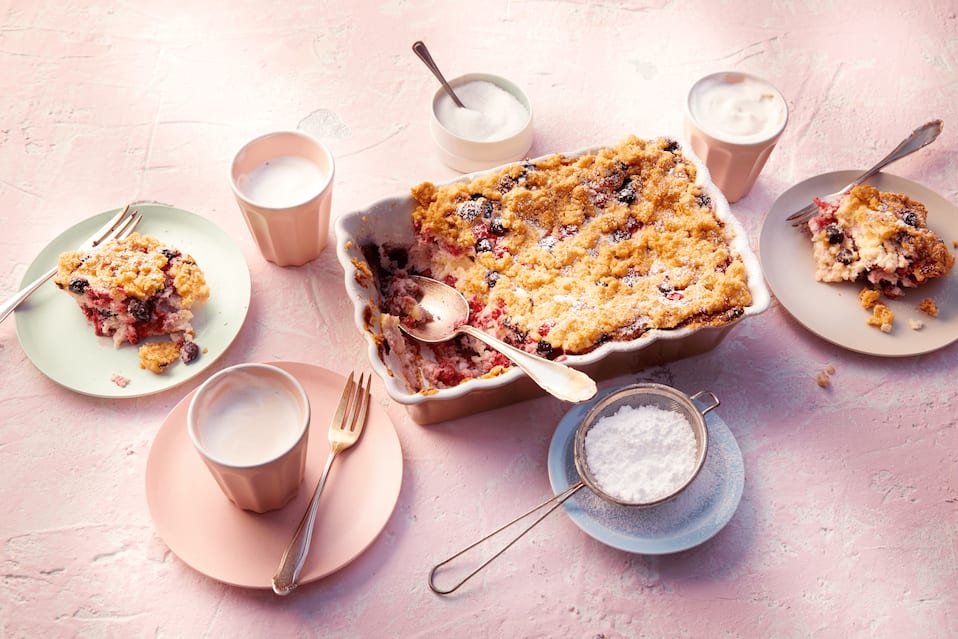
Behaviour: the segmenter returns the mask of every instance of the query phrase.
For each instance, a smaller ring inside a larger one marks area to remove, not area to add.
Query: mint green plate
[[[251,287],[249,269],[239,248],[226,233],[212,222],[193,213],[161,204],[138,204],[134,208],[144,216],[137,231],[168,242],[183,252],[192,255],[204,272],[211,291],[209,300],[193,308],[195,340],[202,350],[200,358],[188,365],[177,362],[161,375],[140,368],[137,347],[129,344],[114,349],[112,337],[97,337],[75,301],[50,281],[42,286],[15,312],[17,334],[25,354],[43,374],[64,387],[91,396],[117,398],[142,396],[157,393],[179,385],[210,367],[235,339],[245,320],[249,307]],[[75,225],[50,242],[33,261],[23,279],[23,285],[32,281],[56,264],[60,253],[73,250],[116,213],[118,209],[99,214]],[[121,387],[112,381],[114,374],[130,379],[127,386]]]

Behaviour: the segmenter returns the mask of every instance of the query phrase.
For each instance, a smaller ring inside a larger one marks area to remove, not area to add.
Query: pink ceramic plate
[[[146,490],[148,504],[157,532],[175,554],[191,567],[219,581],[243,587],[268,588],[284,551],[305,510],[328,455],[327,429],[345,384],[345,378],[325,369],[305,363],[271,362],[295,376],[308,392],[312,410],[305,477],[299,493],[284,509],[260,515],[238,509],[227,500],[190,442],[186,425],[186,414],[192,393],[179,402],[160,427],[151,448],[146,469]],[[392,423],[383,410],[372,401],[366,428],[359,443],[336,458],[321,499],[311,552],[301,575],[301,583],[317,580],[348,564],[371,544],[385,526],[395,506],[401,486],[403,461],[400,444]]]

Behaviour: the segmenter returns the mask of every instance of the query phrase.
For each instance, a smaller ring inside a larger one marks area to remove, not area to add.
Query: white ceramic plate
[[[676,498],[660,505],[646,508],[633,508],[606,502],[584,486],[563,504],[568,515],[583,531],[606,545],[629,552],[651,555],[675,553],[694,547],[713,537],[731,520],[741,500],[745,479],[743,457],[734,436],[714,410],[705,415],[709,438],[709,447],[705,463],[695,480]],[[605,389],[593,400],[573,407],[561,420],[550,444],[548,470],[553,491],[557,494],[580,480],[574,462],[574,439],[576,428],[594,403],[616,389]]]
[[[282,509],[261,514],[241,510],[228,501],[192,444],[186,426],[186,415],[193,392],[177,404],[160,427],[150,449],[146,470],[146,498],[158,534],[179,558],[199,572],[225,583],[252,588],[268,588],[284,551],[302,518],[329,453],[327,430],[346,381],[341,375],[313,365],[295,362],[269,362],[295,376],[307,391],[312,411],[305,475],[298,495]],[[399,439],[387,414],[373,400],[369,408],[368,420],[359,443],[337,458],[323,492],[309,556],[301,574],[301,585],[316,580],[345,566],[372,544],[389,520],[401,489],[403,461]]]
[[[136,231],[168,242],[183,252],[192,255],[204,272],[211,291],[209,300],[193,308],[195,340],[202,350],[200,358],[188,365],[177,362],[161,375],[140,368],[137,346],[127,344],[114,349],[112,337],[97,337],[75,301],[51,282],[44,284],[15,312],[17,333],[23,350],[38,369],[52,380],[74,391],[92,396],[117,398],[144,396],[171,388],[199,374],[213,364],[237,336],[248,312],[251,288],[249,270],[242,253],[229,236],[211,221],[189,212],[160,204],[140,204],[133,207],[144,216]],[[68,229],[47,245],[28,268],[22,284],[31,282],[55,265],[60,253],[75,249],[119,210],[113,210],[96,215]],[[110,380],[115,373],[131,380],[123,389]]]
[[[795,185],[780,196],[766,217],[761,232],[759,251],[766,279],[773,293],[792,316],[812,332],[832,343],[860,353],[883,356],[909,356],[930,352],[948,345],[958,339],[958,269],[954,269],[949,275],[907,292],[896,300],[882,300],[895,314],[892,331],[887,334],[865,323],[871,313],[861,306],[857,295],[865,286],[859,282],[825,283],[816,281],[812,247],[808,236],[785,221],[786,217],[817,197],[837,191],[859,175],[859,171],[840,171],[817,176]],[[953,252],[953,242],[958,241],[958,208],[930,189],[904,178],[882,173],[869,180],[869,184],[883,191],[901,192],[925,204],[928,211],[928,225]],[[932,318],[915,307],[925,297],[935,298],[940,310],[938,318]],[[918,331],[909,327],[909,319],[920,320],[924,326]]]

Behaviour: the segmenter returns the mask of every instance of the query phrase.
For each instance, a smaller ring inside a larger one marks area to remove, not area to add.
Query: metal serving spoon
[[[415,339],[429,343],[444,342],[460,334],[466,334],[482,341],[506,356],[542,388],[557,398],[572,402],[581,402],[592,398],[597,392],[596,383],[586,374],[563,364],[527,353],[496,338],[467,323],[470,312],[466,299],[455,289],[437,280],[420,276],[410,276],[420,286],[423,295],[418,304],[432,316],[431,320],[414,327],[399,324],[401,329]]]
[[[446,80],[431,56],[424,42],[418,41],[411,46],[413,51],[425,64],[432,72],[456,105],[461,108],[466,108]]]

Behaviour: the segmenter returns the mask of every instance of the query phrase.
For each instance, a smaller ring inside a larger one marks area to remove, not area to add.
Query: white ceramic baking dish
[[[335,226],[337,256],[344,270],[346,292],[354,306],[354,320],[365,342],[372,369],[383,379],[389,397],[405,406],[412,419],[419,424],[430,424],[453,419],[543,395],[543,391],[516,367],[494,378],[469,380],[455,387],[421,393],[412,392],[401,374],[401,367],[392,354],[387,351],[380,327],[380,295],[362,252],[362,245],[387,243],[410,246],[415,242],[411,214],[416,204],[409,193],[380,200],[363,209],[347,213],[337,219]],[[758,259],[750,249],[744,227],[731,213],[726,199],[710,180],[708,170],[686,145],[681,150],[696,165],[698,180],[713,202],[717,216],[725,222],[733,237],[732,246],[741,256],[746,268],[752,303],[738,320],[725,325],[650,331],[637,339],[625,342],[608,342],[586,354],[567,357],[564,361],[598,380],[703,353],[717,346],[736,323],[767,310],[770,300]],[[465,175],[451,182],[468,181],[485,171]],[[594,152],[595,148],[564,154],[573,156]]]

